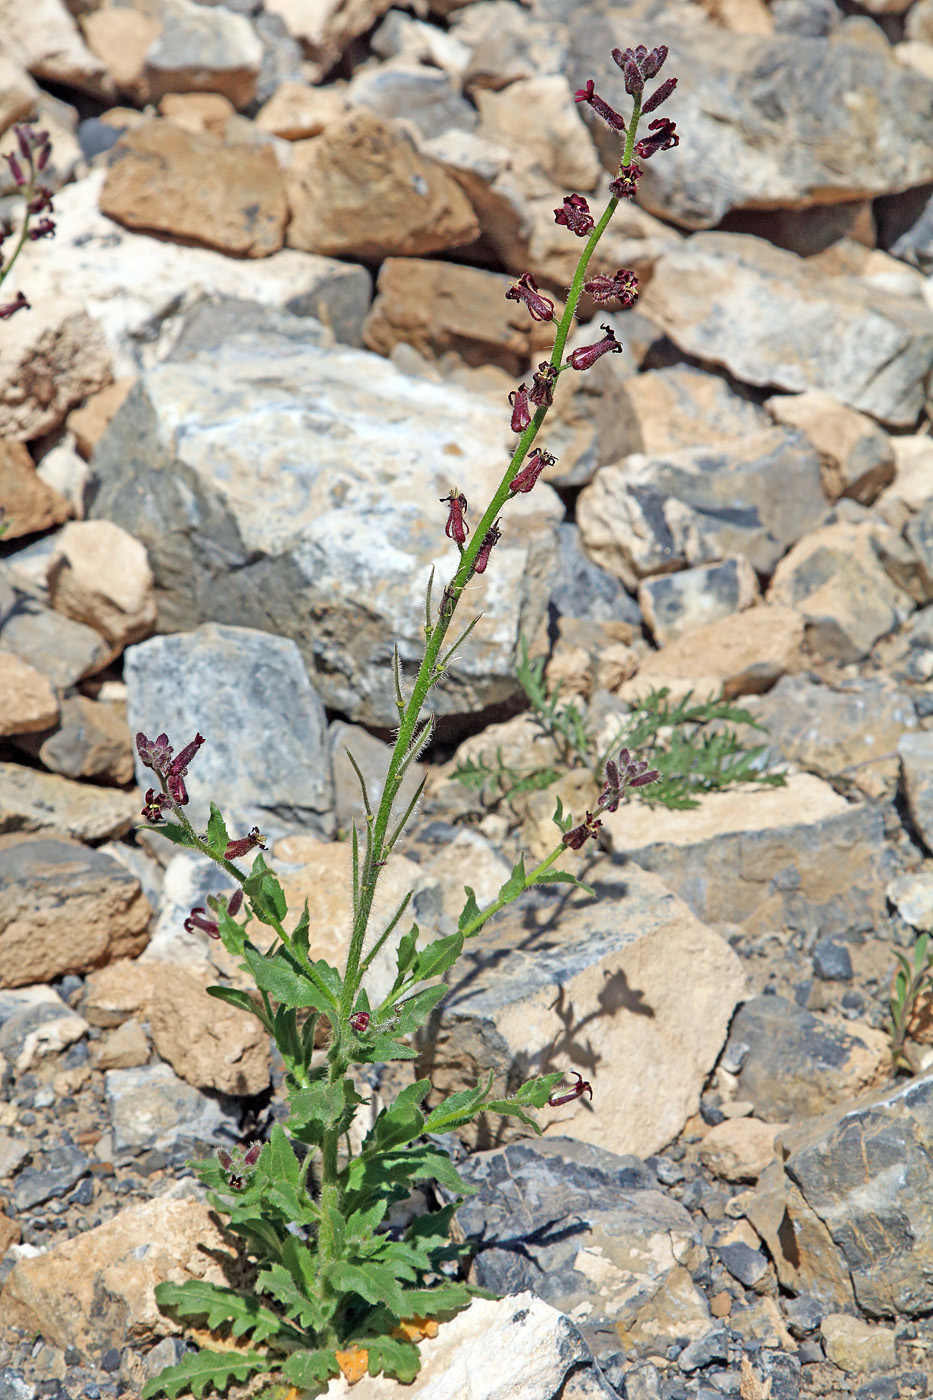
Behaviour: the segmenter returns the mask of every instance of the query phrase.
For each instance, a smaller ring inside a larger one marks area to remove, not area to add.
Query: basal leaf
[[[297,1351],[292,1354],[281,1368],[283,1374],[288,1381],[299,1388],[308,1389],[323,1387],[329,1379],[340,1374],[335,1351],[323,1349]]]
[[[141,1400],[147,1400],[162,1393],[172,1400],[179,1395],[190,1394],[200,1398],[208,1387],[223,1392],[232,1380],[243,1382],[255,1373],[270,1370],[275,1364],[274,1359],[255,1353],[220,1352],[201,1350],[185,1355],[180,1362],[165,1369],[156,1376],[147,1381],[141,1392]]]
[[[376,1375],[381,1372],[396,1379],[403,1384],[409,1384],[417,1375],[421,1367],[421,1360],[417,1345],[409,1341],[386,1336],[371,1339],[365,1338],[361,1341],[367,1347],[369,1358],[368,1367],[370,1375]]]
[[[336,1260],[322,1266],[321,1273],[331,1287],[344,1292],[354,1292],[371,1304],[382,1304],[398,1317],[405,1316],[405,1302],[404,1295],[393,1273],[388,1269],[377,1266],[368,1261],[364,1268],[342,1260]]]

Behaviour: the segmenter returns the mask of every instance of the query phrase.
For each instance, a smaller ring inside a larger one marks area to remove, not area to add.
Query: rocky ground
[[[312,901],[314,953],[339,962],[348,927],[349,829],[362,810],[346,747],[377,786],[395,713],[391,642],[409,674],[418,657],[427,569],[455,562],[439,500],[458,486],[476,509],[498,480],[511,442],[507,395],[549,350],[549,331],[504,294],[525,269],[559,302],[581,246],[553,214],[571,189],[602,205],[617,154],[572,94],[591,76],[610,100],[620,92],[608,52],[615,43],[667,44],[680,146],[653,161],[601,246],[597,270],[634,269],[642,292],[634,309],[607,313],[584,301],[576,345],[610,322],[625,348],[561,389],[545,442],[556,458],[533,493],[511,502],[491,567],[468,599],[485,617],[441,687],[425,798],[379,895],[387,914],[407,889],[426,935],[452,928],[468,881],[482,904],[494,897],[520,851],[548,852],[556,796],[581,816],[594,791],[527,714],[514,677],[523,637],[605,743],[653,689],[736,698],[766,730],[760,768],[786,780],[709,793],[689,812],[631,803],[605,819],[598,847],[573,858],[598,897],[544,891],[495,922],[472,946],[417,1063],[442,1093],[493,1069],[502,1088],[549,1068],[582,1073],[594,1095],[545,1112],[541,1140],[488,1121],[448,1145],[477,1190],[457,1215],[475,1281],[497,1292],[423,1342],[425,1394],[540,1397],[922,1400],[933,1392],[933,993],[917,999],[900,1063],[892,1063],[888,1010],[896,957],[933,925],[933,0],[839,5],[827,0],[665,0],[610,7],[585,0],[360,2],[0,0],[0,150],[14,150],[13,123],[35,117],[51,135],[56,238],[29,244],[3,294],[22,288],[31,305],[0,328],[0,1061],[0,1400],[129,1396],[193,1342],[155,1308],[155,1282],[221,1273],[225,1250],[186,1162],[190,1153],[260,1136],[285,1115],[281,1064],[244,1015],[204,994],[243,975],[219,945],[182,926],[219,877],[138,826],[147,773],[135,764],[134,732],[207,739],[188,775],[193,814],[218,801],[232,830],[263,829],[292,905]],[[466,790],[454,769],[498,755],[514,767],[553,765],[556,781],[513,800]],[[403,1074],[361,1082],[375,1113]],[[398,1387],[363,1380],[354,1400],[382,1400]],[[392,948],[372,965],[373,988],[391,976]],[[4,167],[0,198],[5,219],[18,203]]]

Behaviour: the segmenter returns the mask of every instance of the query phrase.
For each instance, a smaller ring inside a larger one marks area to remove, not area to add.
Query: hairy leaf
[[[224,1392],[232,1380],[244,1382],[254,1373],[270,1370],[275,1363],[266,1356],[252,1353],[221,1352],[201,1350],[185,1355],[180,1362],[165,1369],[156,1376],[147,1381],[141,1392],[141,1400],[163,1394],[171,1400],[180,1395],[190,1394],[200,1398],[208,1387],[220,1392]]]

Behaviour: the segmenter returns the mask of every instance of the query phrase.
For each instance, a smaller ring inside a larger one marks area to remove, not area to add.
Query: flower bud
[[[498,520],[490,528],[484,538],[474,565],[474,572],[482,575],[486,569],[492,548],[496,545],[501,537]]]
[[[568,363],[573,369],[581,371],[591,368],[594,363],[606,353],[618,353],[622,351],[622,345],[616,338],[612,326],[602,324],[601,328],[605,333],[603,339],[591,345],[577,348],[568,356]]]
[[[529,406],[529,397],[526,385],[522,383],[517,390],[513,390],[508,396],[512,411],[510,427],[513,433],[520,433],[528,426],[531,420],[531,414]]]
[[[468,507],[467,499],[456,487],[445,497],[440,499],[441,503],[445,503],[449,505],[448,519],[445,528],[445,533],[448,538],[452,538],[461,549],[469,533],[465,518]]]

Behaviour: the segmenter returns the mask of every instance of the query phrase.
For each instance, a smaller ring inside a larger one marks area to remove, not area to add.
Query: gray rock
[[[686,448],[653,457],[639,453],[601,469],[578,498],[577,517],[584,545],[591,558],[634,590],[641,578],[722,560],[731,555],[744,555],[757,572],[769,574],[790,546],[821,522],[827,509],[820,486],[819,456],[801,433],[775,428],[749,434],[744,440],[716,444],[711,447]]]
[[[49,1021],[72,1018],[75,1014],[60,997],[50,993],[48,999],[34,1000],[27,989],[26,993],[0,992],[0,1052],[9,1062],[15,1062],[23,1047],[25,1039],[30,1033]]]
[[[686,1346],[677,1358],[678,1365],[682,1371],[689,1373],[717,1361],[725,1362],[729,1359],[730,1339],[728,1329],[719,1326],[707,1332],[700,1338]]]
[[[247,106],[254,98],[263,55],[262,46],[248,19],[220,4],[204,6],[187,0],[162,0],[163,31],[146,52],[146,77],[151,100],[156,102],[167,93],[198,91],[219,92],[240,108]]]
[[[883,1033],[849,1023],[845,1029],[778,996],[758,996],[744,1003],[733,1018],[729,1040],[746,1042],[750,1048],[738,1076],[737,1097],[754,1103],[756,1116],[767,1122],[786,1122],[816,1116],[868,1086],[885,1058],[887,1043]]]
[[[148,1149],[173,1150],[181,1145],[195,1142],[214,1143],[218,1139],[236,1142],[238,1135],[238,1112],[235,1100],[218,1094],[201,1092],[178,1077],[167,1064],[161,1062],[137,1068],[108,1071],[105,1076],[105,1093],[114,1136],[114,1147],[119,1152],[135,1152]]]
[[[98,787],[13,763],[0,762],[0,833],[15,832],[47,831],[84,841],[97,842],[114,839],[126,834],[139,816],[138,793]]]
[[[911,427],[925,400],[925,380],[933,361],[933,312],[920,300],[892,294],[857,277],[833,275],[790,253],[745,234],[702,233],[660,254],[654,277],[643,295],[644,308],[682,351],[709,363],[723,366],[744,383],[793,391],[819,389],[891,426]]]
[[[106,783],[128,784],[133,778],[133,745],[122,708],[117,705],[98,702],[82,695],[68,696],[61,702],[59,723],[56,729],[33,735],[17,736],[17,747],[36,757],[52,772],[71,779],[87,778]]]
[[[933,180],[933,130],[927,81],[875,49],[800,35],[751,36],[732,32],[711,24],[683,24],[646,17],[632,22],[624,11],[597,16],[588,11],[570,23],[570,58],[566,71],[574,89],[591,76],[605,101],[626,111],[622,75],[609,56],[624,30],[624,44],[667,45],[671,51],[660,77],[680,76],[680,87],[662,110],[690,137],[647,163],[638,198],[647,209],[690,228],[710,228],[732,209],[789,207],[897,192]],[[607,168],[618,166],[618,138],[596,118],[589,118]],[[848,93],[876,92],[879,113],[854,112]],[[787,332],[801,330],[799,310]],[[688,72],[698,79],[685,83]]]
[[[821,938],[815,945],[813,956],[813,965],[816,976],[825,981],[850,981],[853,975],[851,956],[845,945],[837,942],[831,938]]]
[[[346,99],[351,106],[365,106],[385,118],[402,118],[413,123],[424,138],[434,137],[449,129],[473,131],[479,123],[477,109],[463,98],[459,85],[449,72],[406,62],[400,62],[365,70],[356,75],[346,89]]]
[[[629,394],[642,436],[641,450],[650,455],[663,454],[677,449],[740,440],[772,425],[773,420],[751,396],[744,396],[731,387],[724,376],[709,372],[691,364],[676,363],[663,368],[643,371],[629,387]],[[626,316],[641,315],[638,311],[622,313],[618,330],[621,335]],[[624,361],[625,355],[608,359]]]
[[[347,755],[349,751],[366,780],[370,803],[374,810],[380,800],[391,750],[389,745],[360,726],[349,725],[339,720],[331,723],[328,732],[328,742],[334,781],[334,803],[336,822],[339,830],[347,831],[354,820],[362,831],[365,824],[365,811],[359,779]],[[401,818],[426,773],[425,766],[414,761],[407,770],[393,811]]]
[[[775,33],[785,35],[796,35],[807,38],[825,38],[840,26],[842,15],[833,0],[775,0],[773,11]]]
[[[15,585],[9,569],[0,566],[0,647],[15,654],[48,678],[58,689],[69,689],[80,679],[106,666],[111,650],[102,637],[92,628],[55,612],[43,602],[36,591]]]
[[[671,574],[664,574],[643,580],[639,586],[639,603],[646,622],[657,644],[662,646],[696,626],[715,621],[752,605],[760,597],[755,574],[746,557],[739,555],[716,564],[704,565]]]
[[[919,269],[926,275],[933,273],[933,195],[930,196],[919,215],[907,230],[898,236],[889,249],[892,255]]]
[[[279,86],[286,82],[304,82],[303,64],[303,51],[297,40],[291,36],[280,15],[261,10],[252,17],[253,28],[262,45],[261,68],[256,82],[255,103],[262,105],[272,97]],[[250,0],[250,9],[255,8]]]
[[[579,528],[572,522],[564,522],[558,528],[558,558],[551,588],[551,604],[558,614],[593,621],[623,620],[636,627],[640,626],[641,616],[638,606],[613,575],[592,562],[582,548]]]
[[[297,641],[324,703],[359,721],[389,726],[396,722],[391,639],[398,636],[404,676],[411,676],[423,653],[424,587],[433,563],[439,568],[435,598],[458,555],[444,535],[445,513],[438,499],[450,492],[455,451],[457,478],[478,503],[499,483],[507,424],[498,406],[454,386],[408,378],[379,356],[342,347],[325,348],[284,337],[233,336],[192,362],[157,365],[139,380],[98,446],[92,466],[99,485],[92,513],[121,523],[146,545],[154,574],[161,631],[189,630],[208,619],[268,630]],[[519,632],[533,636],[544,612],[559,500],[540,482],[534,493],[509,504],[503,537],[481,585],[470,594],[471,611],[485,611],[478,633],[455,659],[431,698],[440,713],[464,713],[512,696]]]
[[[720,1260],[731,1275],[746,1287],[754,1289],[767,1275],[769,1270],[769,1263],[765,1254],[740,1241],[733,1244],[718,1246],[716,1252]]]
[[[130,729],[153,738],[166,731],[177,753],[200,732],[207,740],[192,762],[186,781],[196,822],[204,825],[211,799],[222,809],[231,836],[244,835],[254,825],[270,837],[309,828],[328,835],[333,830],[333,789],[323,706],[308,678],[298,647],[286,638],[246,628],[206,624],[193,632],[153,638],[127,650],[125,666]],[[137,777],[143,788],[153,784],[153,775],[137,761]]]
[[[477,1190],[458,1210],[458,1226],[476,1249],[472,1274],[478,1284],[504,1294],[531,1288],[553,1306],[576,1317],[586,1339],[597,1353],[606,1346],[606,1334],[638,1336],[650,1323],[655,1294],[680,1285],[683,1270],[698,1268],[707,1256],[688,1211],[658,1190],[652,1174],[637,1157],[620,1156],[564,1136],[524,1142],[470,1156],[458,1169]],[[695,1317],[685,1324],[695,1336],[701,1330]]]
[[[918,600],[922,605],[933,599],[933,498],[923,504],[920,509],[908,522],[904,531],[906,539],[918,558],[923,589],[922,595]]]
[[[3,1366],[0,1370],[0,1400],[33,1400],[37,1393],[37,1386],[31,1384],[26,1381],[22,1372],[8,1366]]]
[[[90,1169],[90,1159],[76,1147],[63,1146],[51,1149],[48,1153],[42,1154],[42,1167],[27,1167],[20,1170],[15,1179],[12,1194],[14,1203],[18,1211],[25,1211],[47,1200],[64,1196]]]
[[[903,734],[898,745],[905,794],[910,815],[923,841],[928,847],[933,846],[933,731]]]
[[[15,1137],[0,1131],[0,1180],[11,1177],[36,1148],[36,1144],[20,1132]]]
[[[801,1338],[814,1331],[819,1327],[823,1317],[823,1309],[817,1300],[806,1294],[796,1296],[782,1299],[782,1309],[789,1330],[796,1338]]]

